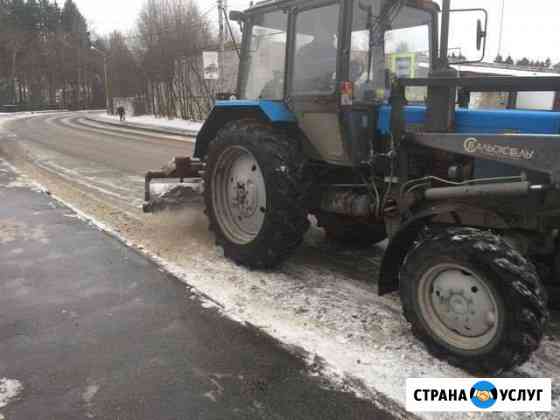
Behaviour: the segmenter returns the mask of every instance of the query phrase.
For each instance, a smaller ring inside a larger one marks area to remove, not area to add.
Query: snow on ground
[[[150,227],[142,231],[132,228],[129,232],[114,226],[111,221],[90,216],[64,200],[54,196],[75,211],[79,217],[100,229],[118,237],[124,242],[148,255],[164,269],[180,278],[205,306],[243,324],[255,327],[283,343],[290,350],[303,348],[311,371],[329,378],[336,388],[348,390],[385,408],[389,407],[402,418],[411,418],[402,410],[405,400],[405,380],[410,377],[466,377],[466,373],[429,356],[421,345],[411,335],[407,324],[401,316],[400,304],[396,296],[378,297],[373,285],[352,279],[342,272],[332,269],[321,254],[310,257],[319,259],[313,263],[308,257],[324,244],[322,231],[313,228],[307,238],[304,251],[279,270],[266,272],[249,271],[224,259],[219,248],[213,246],[207,231],[207,224],[201,209],[195,209],[152,216],[149,220]],[[557,367],[549,360],[558,357],[558,346],[553,340],[547,339],[536,357],[524,366],[503,376],[510,377],[554,377],[553,394],[559,395]],[[494,414],[486,418],[499,419],[542,419],[555,418],[543,413],[508,415]],[[426,419],[460,419],[468,416],[447,414],[423,414]],[[553,404],[556,414],[560,408],[557,396]],[[468,418],[481,418],[480,414],[470,414]],[[351,259],[353,251],[348,251],[347,256]],[[300,260],[305,253],[305,264]]]
[[[133,116],[135,117],[126,116],[126,122],[130,124],[136,124],[140,126],[169,128],[197,132],[202,128],[203,122],[189,121],[178,119],[171,120],[164,118],[158,118],[153,116],[146,115],[142,116]],[[115,115],[108,115],[103,113],[96,116],[98,118],[109,121],[116,122],[120,121],[119,117]]]
[[[0,378],[0,409],[5,407],[11,402],[17,398],[22,391],[23,387],[21,383],[17,380],[10,379],[4,378]]]
[[[49,111],[33,112],[29,112],[25,112],[5,113],[0,113],[0,129],[3,123],[13,120],[17,119],[28,118],[35,116],[44,116],[47,114],[56,114],[68,111]]]

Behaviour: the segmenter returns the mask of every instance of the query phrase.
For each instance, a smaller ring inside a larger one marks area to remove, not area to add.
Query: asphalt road
[[[133,212],[141,207],[143,195],[143,177],[147,171],[159,169],[176,156],[191,156],[194,149],[194,140],[179,136],[152,133],[144,131],[113,127],[89,121],[85,113],[67,114],[50,114],[11,121],[5,124],[5,128],[17,135],[17,139],[10,143],[10,139],[5,139],[0,147],[6,154],[27,155],[38,166],[56,174],[113,200],[121,207]]]
[[[7,125],[25,140],[59,153],[79,159],[99,163],[131,175],[143,175],[147,170],[159,168],[175,156],[182,155],[191,155],[194,149],[194,143],[188,142],[183,137],[158,134],[137,130],[122,129],[96,123],[88,120],[85,114],[57,114],[18,120]]]
[[[0,378],[17,379],[24,389],[4,407],[0,404],[0,418],[12,420],[85,419],[89,418],[126,420],[209,419],[389,419],[390,415],[377,409],[369,402],[333,389],[304,362],[302,350],[289,351],[263,333],[224,318],[212,309],[205,309],[184,285],[136,252],[77,218],[75,214],[46,195],[15,184],[15,174],[0,161],[0,286]],[[71,143],[58,146],[76,150]]]
[[[4,127],[13,134],[0,138],[0,154],[3,152],[15,161],[23,156],[35,166],[54,174],[58,178],[63,178],[80,189],[131,215],[140,213],[143,202],[145,173],[150,170],[157,170],[176,156],[191,156],[194,151],[194,138],[154,133],[126,128],[118,128],[89,120],[86,113],[49,114],[6,122]],[[330,265],[362,281],[370,281],[372,270],[376,269],[382,254],[376,255],[372,266],[371,252],[334,253],[325,258],[325,252],[331,252],[330,248],[317,252],[316,247],[306,247],[294,259],[304,259],[306,264],[317,264],[323,267]],[[202,215],[204,208],[198,209]],[[368,256],[368,261],[364,261],[364,256]]]

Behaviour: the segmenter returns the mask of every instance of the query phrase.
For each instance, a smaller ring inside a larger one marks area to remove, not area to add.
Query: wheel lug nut
[[[494,313],[492,312],[488,312],[486,318],[486,322],[488,326],[494,326],[496,323],[496,318]]]

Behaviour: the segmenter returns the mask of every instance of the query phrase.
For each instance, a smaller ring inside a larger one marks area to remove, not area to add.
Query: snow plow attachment
[[[176,157],[167,165],[159,171],[151,171],[146,174],[145,179],[145,193],[143,209],[144,213],[155,213],[161,210],[179,206],[187,202],[191,202],[199,199],[203,191],[203,184],[202,177],[204,172],[205,164],[199,160],[188,157]],[[160,188],[158,192],[154,194],[152,180],[169,181],[176,180],[180,183],[167,182],[163,183],[164,188]]]

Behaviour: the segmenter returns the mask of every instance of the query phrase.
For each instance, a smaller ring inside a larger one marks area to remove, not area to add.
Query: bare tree
[[[154,114],[171,118],[203,118],[211,106],[216,87],[206,83],[202,74],[202,50],[216,48],[216,41],[212,33],[210,23],[194,2],[187,0],[148,0],[141,11],[137,28],[138,39],[136,50],[147,81],[147,92],[151,109]]]
[[[55,104],[55,103],[87,106],[93,104],[93,91],[96,86],[93,82],[102,75],[103,67],[96,64],[89,49],[90,45],[87,23],[72,0],[66,0],[62,10],[54,0],[0,0],[0,102],[5,103],[18,103],[30,105]]]

